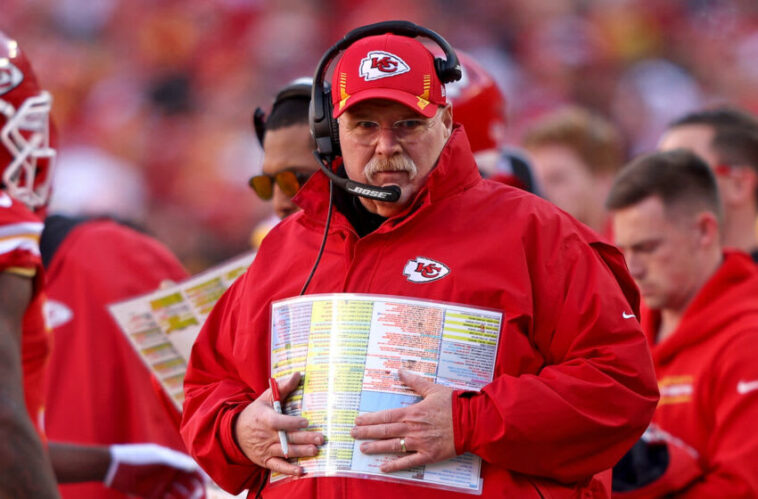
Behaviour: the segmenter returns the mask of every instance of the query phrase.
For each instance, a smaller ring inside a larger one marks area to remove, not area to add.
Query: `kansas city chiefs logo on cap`
[[[434,281],[442,278],[449,274],[450,270],[445,264],[423,257],[417,257],[408,261],[404,267],[403,274],[409,282],[421,283]]]
[[[365,58],[361,60],[360,69],[360,74],[366,81],[370,81],[406,73],[410,71],[410,66],[400,58],[392,53],[381,51],[370,51]]]
[[[8,92],[20,84],[23,79],[23,73],[14,65],[6,59],[0,59],[0,96]]]

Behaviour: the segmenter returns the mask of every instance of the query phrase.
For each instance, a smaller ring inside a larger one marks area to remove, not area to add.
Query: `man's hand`
[[[237,442],[244,453],[253,463],[280,473],[290,475],[301,475],[305,472],[301,467],[290,463],[283,458],[284,454],[279,440],[278,431],[283,430],[287,432],[289,445],[288,457],[305,457],[314,456],[319,452],[317,447],[325,442],[322,433],[301,430],[309,425],[306,418],[278,414],[273,408],[273,399],[270,388],[268,389],[242,411],[237,419],[234,430]],[[301,377],[299,372],[284,381],[278,383],[282,403],[298,385]]]
[[[188,455],[154,444],[123,444],[110,446],[111,462],[104,480],[106,486],[127,494],[150,499],[200,499],[205,497],[205,488],[204,477],[197,464]]]
[[[375,439],[375,441],[361,443],[360,450],[365,454],[409,452],[403,456],[382,465],[381,471],[386,473],[426,464],[438,462],[456,456],[455,452],[452,413],[452,389],[429,381],[423,377],[399,370],[400,380],[425,399],[405,408],[393,409],[360,415],[356,419],[355,426],[351,431],[351,436],[356,439]],[[404,442],[405,449],[401,448]]]

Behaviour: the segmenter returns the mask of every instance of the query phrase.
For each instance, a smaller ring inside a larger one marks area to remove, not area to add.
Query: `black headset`
[[[461,67],[454,50],[450,44],[436,32],[408,21],[385,21],[356,28],[348,33],[323,55],[314,74],[309,114],[310,129],[316,145],[314,153],[324,173],[341,188],[352,194],[379,200],[393,202],[400,198],[400,189],[396,186],[380,187],[359,183],[339,176],[332,171],[331,165],[335,158],[341,155],[337,120],[332,117],[332,102],[330,85],[324,81],[326,71],[336,56],[351,45],[362,38],[389,33],[412,38],[422,36],[430,39],[442,48],[446,58],[435,58],[434,63],[437,75],[443,84],[461,79]]]
[[[269,116],[273,113],[277,106],[284,101],[291,99],[305,99],[310,100],[312,92],[312,79],[309,77],[301,77],[292,81],[279,91],[274,99]],[[253,127],[259,142],[262,148],[266,130],[266,114],[262,108],[257,107],[253,114]]]

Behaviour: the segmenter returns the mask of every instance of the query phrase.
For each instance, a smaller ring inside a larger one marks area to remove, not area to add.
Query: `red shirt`
[[[439,300],[504,311],[493,382],[471,397],[456,392],[452,404],[456,451],[469,451],[482,457],[483,497],[568,497],[578,494],[605,495],[604,483],[592,476],[612,467],[646,428],[658,399],[651,358],[638,322],[622,315],[635,312],[638,296],[618,251],[599,242],[595,236],[552,205],[528,193],[480,177],[463,130],[456,128],[426,183],[407,210],[386,221],[377,229],[361,239],[341,212],[335,212],[322,259],[307,293],[369,293]],[[270,302],[297,295],[313,265],[323,234],[328,195],[328,179],[318,171],[296,197],[302,211],[285,219],[268,234],[249,271],[228,290],[211,313],[194,347],[186,378],[182,434],[191,452],[216,482],[233,492],[259,487],[265,471],[251,463],[234,443],[231,424],[242,409],[266,389],[269,372]],[[349,478],[307,478],[265,488],[262,497],[439,498],[470,496],[419,486]],[[409,262],[421,256],[443,264],[450,270],[444,277],[428,282],[413,282],[403,274]]]
[[[166,279],[177,281],[187,278],[187,273],[171,252],[152,238],[112,221],[95,220],[82,223],[71,230],[55,253],[49,265],[47,290],[51,324],[54,332],[55,344],[48,371],[49,375],[46,416],[48,435],[53,440],[92,444],[130,443],[151,442],[185,451],[178,433],[177,423],[158,394],[148,371],[107,311],[107,304],[154,290]],[[123,498],[127,496],[96,483],[60,486],[63,496],[72,498]]]

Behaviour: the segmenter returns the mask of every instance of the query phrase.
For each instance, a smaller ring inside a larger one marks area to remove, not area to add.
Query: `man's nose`
[[[383,127],[379,129],[376,146],[376,152],[389,157],[401,150],[402,148],[398,140],[394,131],[391,127]]]
[[[632,254],[627,253],[625,256],[630,275],[636,280],[644,277],[645,271],[645,267],[644,263],[639,257]]]
[[[291,197],[284,193],[278,185],[274,185],[273,200],[274,211],[279,218],[284,218],[300,209],[292,202]]]

